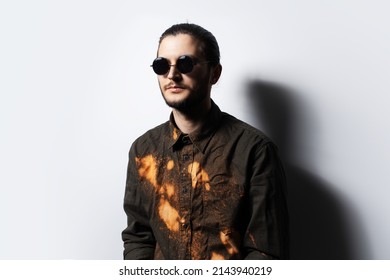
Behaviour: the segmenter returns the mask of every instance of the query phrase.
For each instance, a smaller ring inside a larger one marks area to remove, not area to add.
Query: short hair
[[[175,36],[179,34],[186,34],[191,36],[200,42],[201,51],[205,57],[206,60],[209,61],[211,66],[215,66],[220,64],[220,55],[219,46],[215,37],[212,33],[200,26],[195,24],[189,23],[179,23],[181,24],[176,24],[167,29],[161,36],[159,40],[159,46],[163,39],[168,36]]]

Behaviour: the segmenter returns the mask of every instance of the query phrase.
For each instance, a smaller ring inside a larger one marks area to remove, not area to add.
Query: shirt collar
[[[205,119],[206,120],[199,129],[189,134],[188,135],[191,141],[194,145],[200,152],[204,153],[207,146],[218,126],[221,120],[222,113],[218,106],[211,99],[211,107],[210,111]],[[173,148],[180,140],[183,137],[184,133],[180,131],[176,124],[172,113],[170,114],[169,129],[169,133],[170,137],[168,139],[168,147]]]

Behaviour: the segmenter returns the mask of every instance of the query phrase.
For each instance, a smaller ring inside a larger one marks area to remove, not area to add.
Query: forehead
[[[158,49],[158,56],[164,57],[170,59],[175,59],[183,55],[192,55],[198,57],[200,56],[200,45],[198,41],[191,36],[187,34],[179,34],[174,36],[170,35],[164,38],[161,42]]]

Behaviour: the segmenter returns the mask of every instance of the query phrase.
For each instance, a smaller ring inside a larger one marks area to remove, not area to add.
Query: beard
[[[199,88],[195,90],[190,90],[192,91],[189,95],[184,98],[180,100],[168,100],[164,94],[162,88],[160,87],[161,92],[164,100],[166,104],[170,107],[182,112],[187,112],[192,110],[200,105],[208,98],[209,94],[208,93],[209,89],[207,83],[203,83],[205,84],[199,87]]]

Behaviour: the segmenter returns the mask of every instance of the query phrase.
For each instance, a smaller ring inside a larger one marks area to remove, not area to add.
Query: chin
[[[193,93],[188,95],[184,94],[173,95],[169,94],[162,94],[163,97],[167,105],[172,108],[176,109],[180,111],[187,111],[195,108],[202,104],[207,97],[207,94],[200,94],[197,92],[193,92]]]
[[[187,108],[192,102],[188,100],[190,100],[189,96],[183,96],[183,94],[180,94],[174,95],[167,93],[169,94],[163,94],[163,98],[164,98],[166,104],[170,107],[176,109],[183,109]]]
[[[189,108],[190,106],[191,108],[191,102],[188,102],[188,99],[178,100],[169,100],[165,98],[164,98],[167,105],[172,108],[179,110],[184,110]]]

